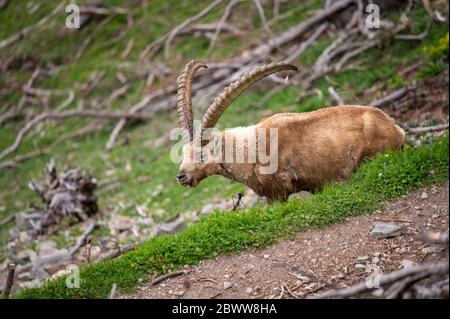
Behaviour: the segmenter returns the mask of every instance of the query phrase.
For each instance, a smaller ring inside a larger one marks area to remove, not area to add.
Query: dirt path
[[[389,272],[403,267],[413,262],[418,263],[437,261],[445,258],[439,247],[433,247],[414,240],[409,234],[424,231],[448,232],[448,205],[449,189],[447,184],[419,189],[397,200],[386,203],[385,208],[372,214],[348,218],[345,222],[329,226],[319,230],[311,230],[297,234],[294,239],[285,239],[267,248],[255,251],[246,251],[236,255],[220,256],[214,259],[201,262],[198,266],[186,267],[191,271],[187,274],[169,279],[155,286],[148,284],[138,287],[134,292],[121,298],[280,298],[289,298],[302,296],[338,287],[343,287],[354,284],[368,276],[366,264],[378,265],[383,272]],[[374,239],[368,235],[376,222],[407,223],[407,234],[385,239]]]

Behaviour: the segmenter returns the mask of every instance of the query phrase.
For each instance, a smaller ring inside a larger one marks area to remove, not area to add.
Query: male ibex
[[[273,63],[258,67],[243,75],[217,96],[204,115],[198,129],[194,132],[192,115],[191,94],[192,80],[197,70],[207,65],[197,61],[190,61],[178,79],[177,105],[180,125],[183,130],[183,156],[177,179],[181,185],[195,187],[200,181],[213,174],[217,174],[246,185],[252,189],[260,196],[264,196],[271,200],[285,200],[290,194],[304,190],[318,190],[327,182],[347,178],[363,160],[388,149],[398,150],[404,141],[405,133],[389,116],[377,108],[365,106],[349,106],[331,107],[305,113],[287,113],[277,114],[263,120],[259,123],[251,126],[228,129],[221,132],[210,132],[226,108],[248,87],[265,77],[278,71],[297,70],[296,66],[280,63]],[[270,159],[276,162],[275,170],[268,170],[267,158],[262,160],[263,156],[255,157],[256,153],[260,155],[272,154]],[[276,140],[273,144],[272,134]]]

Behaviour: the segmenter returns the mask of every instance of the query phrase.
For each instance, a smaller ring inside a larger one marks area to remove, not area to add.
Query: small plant
[[[424,46],[423,51],[427,59],[425,66],[418,72],[417,77],[421,78],[432,75],[436,75],[443,71],[448,65],[449,45],[449,33],[447,33],[437,41],[435,45],[429,46]]]

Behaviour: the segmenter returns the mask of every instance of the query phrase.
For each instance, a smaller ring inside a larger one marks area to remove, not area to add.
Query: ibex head
[[[194,133],[191,97],[192,81],[196,72],[200,68],[207,67],[204,63],[193,60],[186,65],[184,70],[177,79],[178,88],[177,95],[177,108],[180,126],[183,131],[183,157],[177,179],[181,185],[193,187],[197,186],[200,181],[209,176],[214,174],[221,173],[223,168],[221,164],[223,158],[217,158],[219,153],[217,148],[221,137],[217,134],[211,134],[207,131],[214,128],[220,117],[229,105],[245,90],[253,84],[265,77],[279,71],[288,70],[297,70],[296,66],[280,63],[273,63],[257,67],[241,76],[238,80],[232,83],[219,94],[208,108],[201,121],[199,128]]]

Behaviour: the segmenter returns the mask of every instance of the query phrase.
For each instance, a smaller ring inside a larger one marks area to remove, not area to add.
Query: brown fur
[[[277,114],[268,118],[253,126],[240,129],[223,131],[219,134],[212,135],[210,139],[224,138],[229,135],[250,134],[259,128],[278,128],[278,170],[273,174],[260,174],[259,169],[264,164],[258,163],[192,163],[184,158],[179,171],[187,174],[187,180],[183,185],[195,186],[203,179],[210,175],[217,174],[246,185],[255,191],[259,196],[264,196],[271,200],[285,200],[290,194],[304,190],[314,190],[321,189],[325,183],[348,178],[350,175],[363,160],[388,149],[398,150],[404,142],[405,133],[389,116],[379,109],[365,106],[342,106],[328,108],[306,113],[289,113]],[[183,151],[187,153],[195,147],[188,143]]]

